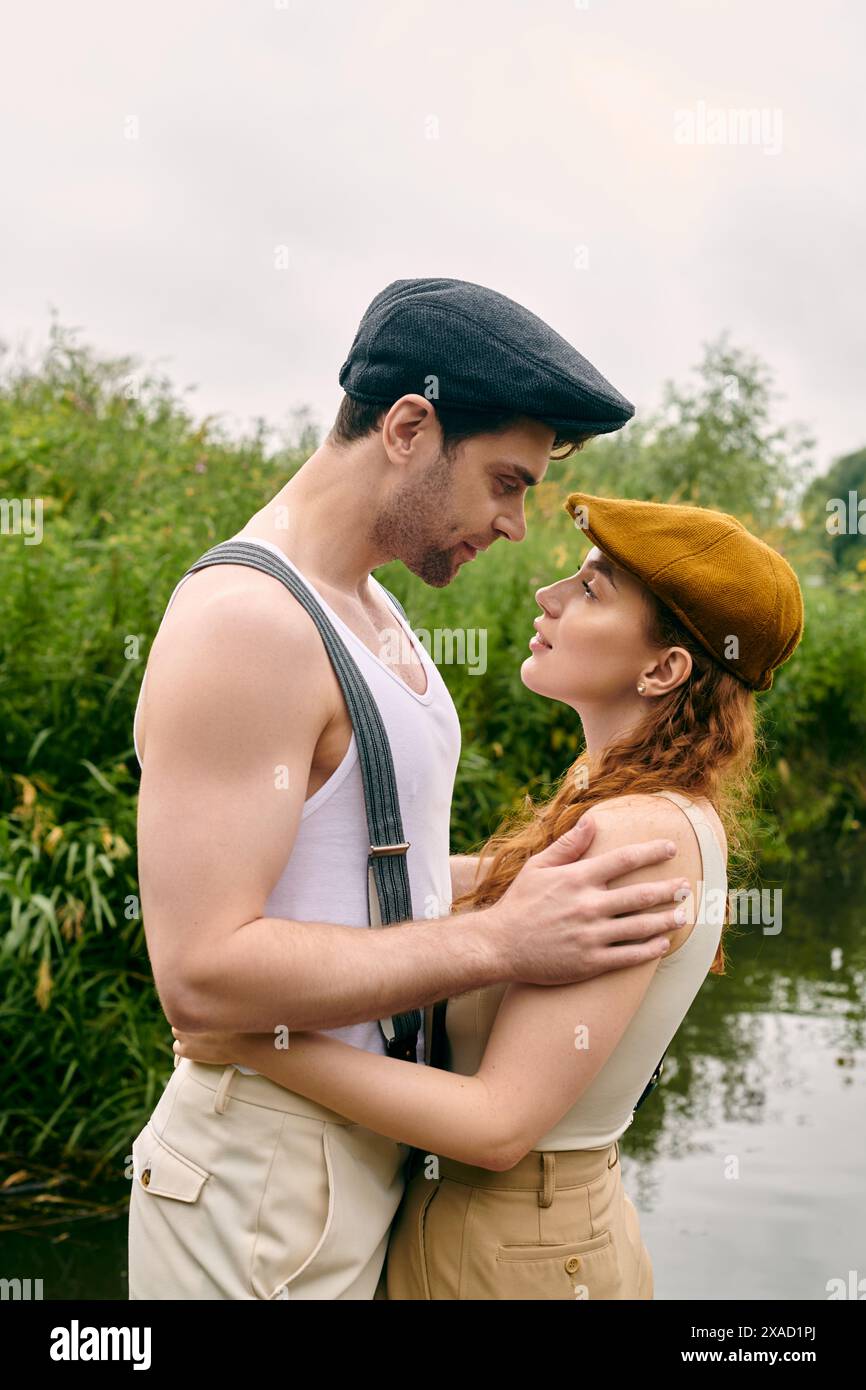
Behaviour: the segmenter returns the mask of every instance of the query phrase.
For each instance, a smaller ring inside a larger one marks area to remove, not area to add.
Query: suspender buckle
[[[386,1042],[386,1052],[389,1057],[411,1062],[417,1062],[417,1034],[401,1039],[393,1037]]]
[[[370,855],[374,857],[379,857],[392,854],[404,854],[411,847],[409,842],[379,846],[370,845]]]

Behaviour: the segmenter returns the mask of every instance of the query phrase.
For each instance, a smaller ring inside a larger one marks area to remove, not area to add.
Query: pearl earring
[[[639,693],[643,693],[646,689],[645,682],[642,680],[637,683],[637,689]]]

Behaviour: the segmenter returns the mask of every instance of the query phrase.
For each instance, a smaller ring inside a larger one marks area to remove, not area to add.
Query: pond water
[[[644,1104],[622,1142],[623,1181],[641,1216],[642,1235],[653,1259],[657,1299],[827,1299],[832,1291],[864,1280],[859,1297],[866,1297],[866,1073],[864,1051],[864,1003],[866,999],[866,878],[863,863],[827,866],[796,871],[782,887],[782,930],[773,935],[739,924],[726,977],[709,976],[672,1045],[662,1087]]]
[[[866,1287],[866,1052],[863,1035],[866,998],[866,866],[849,856],[838,866],[825,862],[764,884],[782,889],[782,927],[767,934],[741,921],[731,947],[728,975],[708,978],[668,1052],[662,1083],[644,1104],[620,1143],[624,1184],[640,1215],[643,1238],[652,1256],[656,1299],[827,1299],[832,1289]],[[3,1272],[10,1276],[43,1280],[43,1298],[126,1299],[126,1187],[107,1192],[119,1215],[0,1236]]]

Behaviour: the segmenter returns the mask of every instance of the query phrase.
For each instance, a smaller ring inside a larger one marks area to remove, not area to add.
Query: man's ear
[[[432,401],[418,394],[407,394],[396,401],[389,409],[382,424],[382,442],[388,456],[394,461],[403,461],[420,448],[438,452],[441,446],[441,430]]]

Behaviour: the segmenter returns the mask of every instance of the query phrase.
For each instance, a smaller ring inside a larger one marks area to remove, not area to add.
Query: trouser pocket
[[[330,1230],[333,1214],[333,1184],[326,1122],[303,1116],[286,1114],[260,1197],[250,1271],[251,1288],[256,1297],[267,1300],[292,1298],[295,1291],[292,1286],[317,1257]]]
[[[617,1194],[618,1166],[583,1184],[555,1189],[551,1202],[539,1201],[540,1193],[532,1189],[501,1190],[494,1187],[474,1188],[446,1182],[446,1191],[432,1209],[432,1221],[428,1221],[428,1258],[434,1269],[454,1271],[445,1283],[459,1300],[562,1301],[620,1300],[630,1297],[628,1252]],[[455,1256],[447,1252],[456,1245]]]
[[[171,1108],[161,1102],[165,1128],[155,1125],[156,1111],[134,1143],[129,1248],[130,1297],[140,1299],[372,1299],[384,1259],[388,1230],[401,1195],[405,1147],[353,1125],[343,1125],[244,1101],[229,1094],[225,1108],[216,1108],[214,1091],[187,1077],[176,1089]]]
[[[231,1102],[224,1113],[214,1108],[215,1092],[175,1072],[175,1077],[132,1146],[133,1176],[129,1213],[129,1286],[131,1299],[187,1300],[206,1299],[249,1300],[258,1296],[250,1286],[250,1273],[259,1203],[284,1115],[262,1107]]]
[[[496,1256],[496,1278],[499,1298],[527,1300],[608,1299],[617,1297],[620,1280],[620,1271],[616,1248],[608,1229],[584,1240],[551,1245],[530,1243],[498,1246]]]
[[[199,1299],[237,1296],[237,1289],[224,1288],[216,1272],[216,1253],[208,1238],[212,1225],[212,1203],[204,1200],[215,1179],[211,1171],[156,1133],[150,1120],[132,1143],[133,1170],[129,1212],[128,1245],[129,1297],[134,1300]]]
[[[287,1116],[260,1206],[251,1276],[255,1296],[272,1299],[338,1300],[372,1300],[385,1259],[389,1230],[402,1195],[406,1148],[361,1126]]]
[[[212,1176],[208,1171],[169,1145],[153,1131],[149,1121],[132,1145],[133,1179],[151,1198],[162,1197],[189,1203],[198,1201],[204,1183]]]

